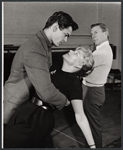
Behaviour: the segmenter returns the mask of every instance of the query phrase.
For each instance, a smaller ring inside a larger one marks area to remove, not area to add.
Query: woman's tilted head
[[[82,76],[87,76],[88,75],[93,71],[94,61],[92,53],[92,51],[91,51],[89,46],[80,46],[82,47],[77,47],[76,50],[79,50],[83,51],[84,57],[83,63],[84,62],[82,67],[77,73]]]
[[[85,72],[87,74],[88,71],[92,70],[94,62],[91,50],[90,51],[89,47],[81,46],[82,47],[78,47],[74,50],[71,50],[67,53],[63,55],[63,69],[64,69],[69,72],[75,72],[81,75],[81,74],[85,76]]]

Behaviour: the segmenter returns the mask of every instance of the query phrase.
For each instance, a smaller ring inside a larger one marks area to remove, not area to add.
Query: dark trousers
[[[88,87],[84,85],[83,86],[83,95],[84,103],[83,101],[84,110],[89,122],[91,129],[92,133],[96,146],[96,148],[102,148],[102,142],[101,125],[101,107],[102,107],[105,100],[105,94],[104,87]],[[87,141],[86,143],[86,147],[90,147],[87,145]]]
[[[47,110],[46,110],[41,107],[31,103],[32,102],[26,102],[26,103],[19,107],[12,117],[7,125],[5,126],[4,131],[4,148],[54,148],[51,136],[50,135],[51,132],[54,127],[55,123],[54,118],[52,113]]]

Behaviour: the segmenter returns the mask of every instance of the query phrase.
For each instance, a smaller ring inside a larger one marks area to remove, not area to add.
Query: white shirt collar
[[[101,45],[96,46],[96,49],[98,49],[104,45],[105,45],[109,44],[109,41],[106,41],[100,44]]]

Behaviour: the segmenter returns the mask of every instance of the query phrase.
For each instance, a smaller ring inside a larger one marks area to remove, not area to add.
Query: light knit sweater
[[[84,78],[83,80],[83,84],[90,87],[99,87],[104,85],[107,81],[107,77],[111,68],[113,59],[112,49],[111,48],[108,41],[106,41],[104,42],[98,46],[97,46],[95,51],[93,52],[94,62],[95,60],[94,69],[91,74]]]

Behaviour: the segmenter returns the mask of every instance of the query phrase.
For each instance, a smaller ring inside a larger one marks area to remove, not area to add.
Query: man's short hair
[[[102,30],[102,32],[107,32],[108,39],[109,37],[109,31],[107,27],[104,23],[97,23],[93,24],[90,26],[92,30],[93,27],[99,26]]]
[[[73,31],[77,30],[79,28],[77,24],[78,23],[75,23],[70,15],[62,11],[58,11],[60,12],[56,12],[51,16],[50,16],[45,25],[44,29],[47,28],[48,28],[53,25],[53,24],[57,22],[59,26],[60,30],[62,30],[71,26]]]
[[[84,77],[88,75],[93,71],[94,61],[92,53],[92,51],[91,51],[89,46],[82,46],[77,48],[78,50],[82,50],[84,53],[86,57],[85,59],[85,63],[82,67],[77,73],[77,75],[82,76]]]

